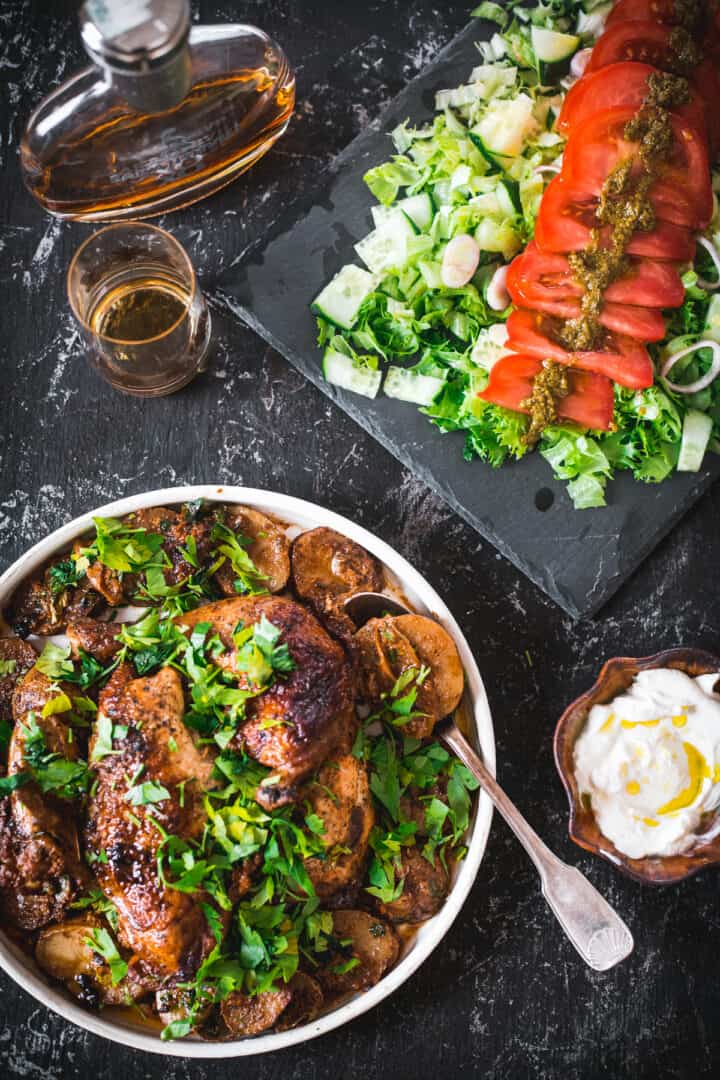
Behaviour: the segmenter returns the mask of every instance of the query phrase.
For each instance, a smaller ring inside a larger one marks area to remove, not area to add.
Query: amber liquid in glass
[[[130,281],[110,289],[97,303],[90,316],[90,329],[104,337],[127,342],[145,342],[164,334],[174,326],[185,313],[190,301],[190,294],[184,287],[174,282],[156,277],[148,277]]]

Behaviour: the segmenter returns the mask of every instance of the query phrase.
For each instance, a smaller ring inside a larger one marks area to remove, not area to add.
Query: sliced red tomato
[[[532,308],[536,306],[534,301],[554,301],[580,298],[585,290],[580,281],[576,280],[566,255],[542,251],[536,241],[531,241],[523,253],[517,256],[510,265],[507,278],[508,291],[516,304]],[[640,258],[630,258],[628,273],[609,284],[603,295],[608,302],[653,308],[675,307],[682,304],[685,292],[678,270],[672,263]]]
[[[616,107],[623,106],[637,110],[642,106],[648,94],[648,78],[658,70],[647,64],[628,61],[609,65],[584,76],[571,87],[565,99],[557,124],[558,130],[568,137],[581,124],[599,112]],[[707,133],[705,104],[695,91],[691,90],[691,101],[673,111],[701,133]]]
[[[600,325],[618,334],[629,336],[642,343],[661,341],[665,336],[665,323],[660,310],[634,306],[604,302],[598,317]],[[564,299],[558,298],[552,299],[542,298],[528,299],[508,286],[508,290],[514,303],[534,311],[556,316],[564,320],[576,319],[581,315],[581,305],[578,299],[568,298]]]
[[[571,369],[568,373],[570,392],[566,397],[557,399],[556,405],[559,418],[576,422],[583,427],[596,430],[608,430],[613,419],[614,397],[612,383],[608,378],[594,373]],[[513,354],[503,357],[494,364],[491,370],[488,386],[477,396],[486,401],[516,411],[526,413],[530,411],[520,404],[532,394],[533,381],[542,368],[542,360],[533,356]]]
[[[535,229],[535,241],[543,252],[564,253],[586,249],[591,242],[593,229],[597,226],[596,214],[598,198],[572,184],[561,175],[552,180],[544,192]],[[689,230],[659,219],[652,232],[635,232],[627,247],[627,254],[674,262],[687,262],[693,260],[695,253],[695,241]],[[600,230],[601,243],[606,246],[609,242],[611,230],[608,226]]]
[[[592,72],[609,65],[624,61],[634,61],[645,63],[664,71],[675,71],[676,58],[671,39],[674,28],[649,19],[638,19],[629,21],[620,21],[607,28],[594,47],[586,72]],[[716,17],[714,24],[716,32],[707,35],[703,45],[710,53],[690,74],[689,79],[706,105],[706,118],[714,146],[720,145],[720,112],[717,108],[717,103],[720,98],[720,74],[717,63],[719,25]]]
[[[607,25],[605,30],[593,48],[586,72],[592,72],[608,65],[623,61],[635,61],[645,63],[666,71],[674,71],[676,64],[676,57],[671,42],[672,28],[652,19],[637,19],[631,21],[619,20],[612,25]]]
[[[551,316],[521,308],[513,311],[507,322],[508,336],[508,346],[520,353],[546,358],[604,375],[623,386],[635,389],[645,388],[652,385],[654,372],[652,363],[645,347],[634,340],[608,331],[602,348],[590,351],[568,352],[559,341],[560,320]]]
[[[670,116],[674,135],[672,147],[656,166],[657,178],[652,185],[650,196],[656,214],[664,220],[693,229],[704,229],[711,219],[713,207],[706,139],[679,117]],[[644,167],[639,155],[639,142],[625,137],[626,124],[637,114],[634,108],[618,107],[594,115],[575,129],[565,148],[562,174],[588,193],[599,196],[606,179],[615,167],[630,159],[634,161],[633,174],[641,175]]]
[[[667,25],[677,25],[682,23],[682,15],[675,0],[618,0],[610,12],[606,22],[606,28],[623,21],[642,20],[648,20]]]

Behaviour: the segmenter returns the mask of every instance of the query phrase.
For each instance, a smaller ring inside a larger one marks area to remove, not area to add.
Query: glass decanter
[[[135,219],[162,213],[193,203],[222,187],[255,162],[286,129],[294,106],[295,76],[281,48],[263,32],[248,25],[190,26],[189,0],[87,0],[80,11],[81,37],[94,65],[83,70],[52,92],[32,114],[21,143],[21,164],[26,185],[45,210],[58,217],[89,221]]]

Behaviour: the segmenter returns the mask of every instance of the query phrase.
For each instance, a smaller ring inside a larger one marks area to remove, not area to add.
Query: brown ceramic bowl
[[[701,650],[689,648],[675,648],[644,658],[613,658],[605,663],[594,686],[570,705],[559,720],[555,733],[554,748],[556,765],[568,796],[570,810],[569,833],[572,840],[581,847],[607,860],[634,879],[646,884],[671,884],[690,876],[708,866],[720,863],[720,834],[705,843],[700,839],[683,854],[633,859],[618,851],[614,844],[600,831],[592,811],[584,804],[577,786],[574,769],[574,747],[593,705],[608,703],[628,688],[639,671],[663,667],[679,669],[692,677],[720,671],[720,658]]]

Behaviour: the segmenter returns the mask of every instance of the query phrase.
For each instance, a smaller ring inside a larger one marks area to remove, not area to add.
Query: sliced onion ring
[[[551,164],[545,164],[536,166],[533,170],[534,173],[541,174],[545,172],[557,173],[561,172],[562,164],[555,163]]]
[[[716,248],[710,241],[703,237],[698,237],[697,242],[707,250],[710,255],[718,273],[718,278],[715,282],[708,281],[698,276],[697,283],[699,286],[707,291],[712,291],[720,287],[720,256]]]
[[[704,389],[714,381],[720,373],[720,343],[712,340],[705,339],[695,343],[688,347],[667,357],[662,365],[660,373],[666,384],[672,391],[684,394],[696,393]],[[692,383],[685,385],[680,385],[672,382],[666,377],[677,361],[702,348],[708,348],[712,350],[713,356],[711,367],[707,373]]]

